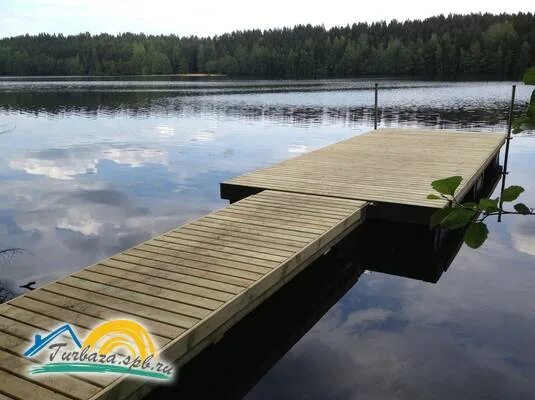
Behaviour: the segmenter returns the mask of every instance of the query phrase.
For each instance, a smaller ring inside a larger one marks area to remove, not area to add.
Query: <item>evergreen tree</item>
[[[423,20],[362,23],[328,29],[321,26],[299,25],[292,28],[239,31],[209,38],[181,37],[174,35],[148,35],[127,33],[115,36],[106,34],[92,35],[85,33],[71,36],[42,34],[34,36],[27,35],[0,39],[0,75],[122,75],[188,73],[222,73],[232,76],[282,78],[351,77],[370,74],[377,75],[409,75],[428,78],[439,77],[446,78],[486,76],[501,79],[519,79],[526,67],[535,64],[535,15],[531,13],[498,14],[482,14],[437,16]]]

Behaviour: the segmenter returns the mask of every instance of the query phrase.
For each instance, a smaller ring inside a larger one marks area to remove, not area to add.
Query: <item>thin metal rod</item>
[[[514,108],[515,97],[516,91],[516,85],[512,85],[512,90],[511,101],[508,118],[507,134],[506,141],[505,153],[504,158],[504,165],[502,173],[502,182],[500,194],[500,209],[498,215],[498,222],[501,222],[501,209],[503,205],[502,195],[505,188],[506,175],[509,174],[507,170],[508,166],[509,150],[511,138],[512,125]]]
[[[378,129],[377,128],[378,118],[378,83],[375,83],[375,96],[374,115],[374,130]]]

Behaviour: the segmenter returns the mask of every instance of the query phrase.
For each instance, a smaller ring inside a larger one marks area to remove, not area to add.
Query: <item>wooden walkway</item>
[[[365,202],[266,190],[166,233],[0,306],[0,399],[34,399],[67,400],[140,398],[147,389],[143,381],[107,376],[54,376],[27,375],[26,370],[34,362],[22,356],[38,331],[47,332],[66,322],[72,325],[80,335],[107,319],[120,317],[138,320],[150,331],[166,360],[182,365],[206,346],[218,340],[224,332],[276,290],[355,228],[362,221]]]
[[[0,305],[0,400],[12,399],[83,400],[139,398],[151,388],[146,382],[114,376],[28,375],[27,368],[39,362],[21,356],[33,342],[34,334],[49,332],[65,323],[71,324],[82,338],[97,325],[109,319],[128,318],[139,321],[149,330],[165,359],[179,367],[208,345],[216,341],[233,325],[294,276],[353,230],[373,208],[369,202],[410,206],[431,210],[445,203],[426,200],[432,180],[458,174],[465,178],[458,193],[461,197],[467,193],[491,162],[495,162],[505,137],[501,134],[469,133],[382,129],[347,140],[278,164],[230,180],[221,184],[222,196],[237,202],[27,294]],[[407,213],[396,211],[399,217],[407,219]]]
[[[436,208],[444,207],[445,202],[425,199],[431,191],[430,183],[434,180],[460,174],[464,179],[456,194],[462,198],[487,166],[496,157],[506,137],[502,134],[410,129],[378,129],[288,160],[229,180],[221,184],[221,193],[223,198],[234,200],[263,189],[268,189],[350,199]]]

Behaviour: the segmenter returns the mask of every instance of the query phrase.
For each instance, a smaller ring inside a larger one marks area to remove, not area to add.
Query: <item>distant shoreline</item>
[[[224,74],[196,73],[186,73],[182,74],[176,73],[178,74],[147,74],[125,75],[108,75],[104,74],[92,75],[0,75],[0,79],[16,79],[37,78],[46,79],[69,78],[132,78],[155,77],[182,77],[209,78],[216,77],[214,78],[228,77]]]
[[[143,78],[198,78],[202,79],[221,78],[226,78],[239,81],[254,81],[258,80],[267,81],[306,81],[310,82],[315,81],[376,81],[389,80],[412,81],[435,82],[514,82],[521,83],[520,79],[498,79],[494,76],[481,74],[477,76],[439,77],[417,76],[404,75],[400,76],[378,75],[364,75],[353,77],[325,77],[303,78],[292,78],[288,77],[280,78],[269,77],[235,76],[230,76],[223,74],[195,73],[187,74],[160,74],[126,75],[18,75],[0,75],[0,81],[19,80],[40,80],[44,81],[51,80],[81,80],[94,81],[130,80],[143,81]]]
[[[368,76],[408,76],[434,80],[480,79],[482,75],[498,81],[505,79],[520,79],[526,69],[534,64],[533,39],[535,32],[535,14],[518,12],[498,14],[440,15],[422,20],[392,21],[388,23],[356,23],[342,27],[332,27],[301,25],[288,29],[238,31],[214,37],[179,37],[170,33],[157,36],[129,33],[113,35],[105,34],[55,35],[51,34],[27,35],[0,39],[0,75],[11,75],[50,76],[54,75],[127,76],[152,77],[159,79],[259,79],[338,79]]]
[[[219,74],[201,73],[186,73],[182,74],[178,74],[158,75],[144,75],[147,76],[170,76],[189,77],[224,77],[228,76],[224,74]]]

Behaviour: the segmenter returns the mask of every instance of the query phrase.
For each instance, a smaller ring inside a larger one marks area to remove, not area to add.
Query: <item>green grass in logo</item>
[[[135,369],[123,366],[87,363],[48,363],[30,369],[31,374],[56,373],[112,373],[132,375],[141,376],[154,379],[167,380],[172,379],[167,375],[162,373],[146,370]]]

